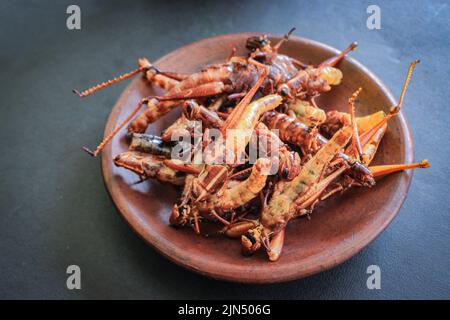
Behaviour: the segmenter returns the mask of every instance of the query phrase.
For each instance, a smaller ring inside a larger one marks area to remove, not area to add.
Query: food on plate
[[[215,225],[217,234],[240,239],[243,253],[250,254],[262,249],[266,251],[270,262],[280,259],[284,242],[286,225],[292,220],[310,215],[316,206],[331,196],[335,196],[350,188],[371,187],[383,176],[406,169],[429,167],[427,160],[411,164],[370,165],[388,127],[388,121],[398,115],[402,107],[405,93],[414,68],[419,61],[414,61],[410,64],[398,104],[387,113],[381,111],[361,117],[355,116],[355,102],[362,89],[355,86],[355,91],[348,99],[347,112],[333,110],[325,112],[317,102],[316,97],[341,83],[345,76],[339,68],[339,62],[358,46],[354,42],[339,54],[313,66],[278,52],[288,39],[293,29],[274,45],[266,35],[249,37],[246,42],[247,56],[237,56],[235,48],[224,62],[206,66],[194,74],[183,74],[159,69],[146,59],[140,59],[135,70],[81,92],[73,90],[82,98],[117,82],[142,74],[147,81],[164,89],[166,94],[143,98],[128,117],[107,136],[94,151],[84,148],[90,155],[97,156],[117,133],[128,124],[127,135],[130,139],[129,150],[114,156],[114,164],[136,173],[142,180],[151,179],[181,187],[181,197],[174,205],[168,220],[173,227],[190,227],[198,234],[206,233],[204,226]],[[147,127],[175,108],[181,108],[181,116],[157,136],[144,133]]]

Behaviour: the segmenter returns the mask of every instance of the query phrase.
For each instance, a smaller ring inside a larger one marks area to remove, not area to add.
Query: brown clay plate
[[[125,219],[142,238],[169,259],[186,268],[214,278],[247,283],[272,283],[302,278],[331,268],[347,260],[366,246],[382,232],[396,215],[405,199],[412,175],[411,171],[398,173],[385,178],[371,189],[356,189],[327,201],[314,212],[311,220],[301,219],[291,222],[288,226],[283,254],[277,263],[269,262],[262,251],[250,257],[243,257],[240,252],[240,241],[217,236],[207,238],[195,235],[191,228],[175,229],[167,224],[173,202],[177,201],[179,193],[174,187],[154,181],[133,184],[139,179],[136,175],[124,169],[115,167],[111,158],[128,149],[124,129],[103,152],[102,165],[105,182],[114,202]],[[345,76],[342,84],[320,98],[320,105],[329,108],[345,110],[349,96],[360,86],[364,88],[357,103],[358,115],[368,114],[381,109],[387,112],[396,102],[391,93],[376,76],[352,58],[346,58],[339,66]],[[202,40],[175,50],[154,63],[162,70],[186,72],[198,71],[204,65],[222,61],[229,55],[232,47],[237,46],[241,54],[245,54],[244,47],[246,38],[253,34],[243,33],[220,36]],[[405,117],[401,114],[392,120],[373,164],[411,162],[413,158],[413,143]],[[112,110],[105,129],[105,135],[112,131],[131,111],[142,97],[161,92],[140,78],[134,80],[126,89]],[[306,62],[315,64],[339,52],[329,46],[303,38],[293,37],[282,48],[282,52]],[[178,109],[149,127],[148,132],[158,134],[179,115]],[[278,35],[271,39],[281,39]]]

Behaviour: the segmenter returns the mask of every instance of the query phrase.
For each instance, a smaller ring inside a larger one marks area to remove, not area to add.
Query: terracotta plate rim
[[[284,282],[302,278],[330,269],[346,261],[355,255],[368,245],[380,235],[398,213],[407,196],[413,173],[410,171],[402,173],[403,177],[398,190],[401,199],[393,200],[395,204],[389,216],[373,229],[366,232],[365,237],[360,237],[356,244],[336,254],[334,259],[330,259],[325,263],[318,263],[310,265],[306,268],[298,268],[295,262],[281,266],[279,272],[273,273],[265,278],[252,278],[240,277],[217,268],[210,268],[210,262],[192,259],[188,250],[172,250],[170,242],[158,240],[158,235],[150,233],[145,228],[139,218],[134,215],[126,205],[121,205],[127,201],[121,201],[122,195],[114,182],[114,178],[111,173],[112,160],[108,157],[102,157],[102,171],[105,183],[112,199],[121,215],[138,235],[164,256],[177,264],[190,270],[215,279],[244,283],[271,283]],[[181,51],[212,40],[223,39],[261,34],[257,32],[246,32],[221,35],[196,41],[176,49],[155,61],[155,65],[167,59]],[[413,162],[414,146],[409,126],[403,113],[400,113],[397,118],[405,141],[403,146],[406,162]],[[105,136],[112,131],[116,122],[116,117],[120,114],[121,108],[129,90],[140,79],[135,79],[122,93],[113,108],[108,118],[104,133]],[[369,79],[377,84],[393,105],[397,103],[391,92],[377,76],[354,58],[346,57],[348,61],[366,74]],[[291,36],[292,41],[299,41],[329,51],[338,53],[338,50],[330,46],[316,41],[301,37]],[[267,36],[279,38],[283,35],[269,34]],[[110,152],[110,145],[104,150],[104,154]],[[268,270],[273,268],[272,263],[268,262],[272,266]],[[319,254],[317,261],[321,258]]]

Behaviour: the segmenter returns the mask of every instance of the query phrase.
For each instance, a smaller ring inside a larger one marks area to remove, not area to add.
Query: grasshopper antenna
[[[102,142],[98,145],[94,151],[92,151],[86,147],[83,147],[84,152],[85,151],[92,156],[95,157],[100,153],[111,139],[124,127],[126,123],[128,123],[138,112],[144,104],[148,103],[149,99],[145,98],[141,100],[137,106],[127,118],[106,137],[102,140]]]
[[[71,90],[77,95],[82,98],[90,95],[100,90],[127,79],[131,78],[140,73],[143,72],[153,69],[157,72],[160,72],[154,66],[150,64],[147,64],[143,65],[143,64],[139,66],[139,67],[132,71],[121,75],[119,76],[101,83],[82,91],[81,92],[75,89]]]
[[[398,104],[391,110],[391,114],[393,113],[397,114],[401,109],[403,104],[404,97],[406,93],[410,80],[412,76],[413,71],[416,65],[420,63],[420,61],[421,60],[417,59],[416,60],[410,63],[405,81],[403,85],[401,94],[399,100]]]
[[[367,131],[362,134],[361,138],[362,144],[367,143],[370,138],[383,126],[392,118],[396,116],[400,112],[403,105],[404,97],[414,69],[417,64],[421,62],[418,59],[410,63],[408,70],[399,100],[398,104],[390,110],[389,114],[385,117],[377,124]]]
[[[287,34],[283,35],[285,36],[273,47],[273,49],[276,53],[284,42],[288,41],[290,36],[296,29],[295,27],[292,27]]]

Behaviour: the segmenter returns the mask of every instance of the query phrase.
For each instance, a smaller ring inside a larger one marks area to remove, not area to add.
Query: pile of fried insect
[[[172,226],[188,226],[201,235],[204,224],[217,223],[221,234],[241,240],[243,254],[251,254],[262,248],[267,252],[270,261],[279,260],[284,242],[286,225],[290,220],[309,215],[319,203],[334,194],[340,193],[352,187],[369,187],[375,185],[375,179],[405,169],[429,167],[426,159],[419,163],[370,166],[387,126],[388,121],[400,112],[408,83],[417,61],[411,62],[398,104],[387,114],[381,111],[362,117],[355,117],[354,102],[362,88],[357,90],[348,100],[348,112],[324,111],[316,103],[315,98],[340,83],[344,74],[335,66],[357,46],[355,42],[339,54],[324,61],[317,66],[309,65],[278,52],[281,47],[294,29],[273,45],[266,35],[250,37],[246,40],[247,57],[237,56],[235,48],[226,62],[203,67],[201,71],[191,74],[182,74],[159,70],[146,59],[139,59],[139,67],[135,70],[81,92],[74,90],[79,96],[84,97],[110,85],[142,73],[149,82],[162,88],[168,93],[143,99],[128,118],[107,136],[95,151],[84,150],[95,156],[100,153],[107,143],[129,122],[128,133],[131,138],[129,150],[113,158],[116,165],[132,171],[144,179],[151,178],[182,187],[181,199],[174,205],[169,221]],[[257,138],[271,138],[276,148],[252,163],[239,161],[216,164],[212,162],[195,164],[170,157],[176,144],[171,139],[176,132],[195,136],[192,124],[201,120],[203,137],[199,148],[214,146],[214,153],[206,152],[205,157],[221,157],[226,150],[223,140],[208,140],[208,130],[217,129],[228,138],[244,141],[244,154],[254,139],[226,133],[234,129],[250,129]],[[158,136],[145,134],[148,126],[178,106],[182,108],[181,116]],[[279,162],[277,173],[270,175],[264,173],[273,163],[272,152]],[[279,130],[277,136],[271,129]],[[145,110],[138,114],[144,105]]]

